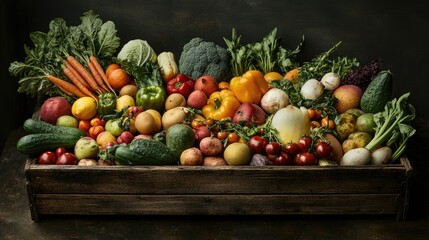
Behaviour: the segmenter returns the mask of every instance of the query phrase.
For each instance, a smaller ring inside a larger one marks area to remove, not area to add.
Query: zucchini
[[[24,121],[23,127],[25,131],[31,134],[38,133],[45,133],[62,134],[73,135],[77,137],[81,137],[85,136],[85,132],[77,128],[71,127],[67,127],[59,126],[48,123],[44,121],[38,120],[31,118],[28,119]]]
[[[367,113],[375,113],[379,112],[383,110],[387,102],[391,100],[392,90],[392,74],[389,70],[385,70],[378,73],[372,80],[363,94],[360,101],[360,106],[363,111]]]
[[[17,150],[24,154],[37,154],[45,151],[52,150],[59,147],[64,147],[68,149],[72,149],[80,138],[80,136],[72,135],[68,134],[48,133],[35,133],[31,134],[28,134],[20,138],[17,143]]]
[[[131,165],[170,165],[178,163],[165,145],[159,141],[146,139],[135,139],[127,146],[121,146],[116,149],[115,154],[115,158],[116,162],[120,164]]]

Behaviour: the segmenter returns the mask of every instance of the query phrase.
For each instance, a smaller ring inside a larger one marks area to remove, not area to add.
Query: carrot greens
[[[26,56],[24,61],[15,61],[10,64],[9,71],[11,75],[19,79],[18,93],[27,93],[33,97],[46,95],[51,96],[63,96],[67,97],[64,92],[48,79],[49,75],[55,76],[61,79],[68,79],[63,72],[64,64],[64,60],[69,56],[73,56],[81,63],[87,63],[90,56],[95,56],[102,64],[106,65],[111,59],[116,52],[120,44],[120,39],[117,35],[117,31],[113,22],[109,21],[103,22],[95,12],[89,11],[84,13],[81,19],[81,24],[77,26],[67,26],[66,21],[61,18],[55,18],[49,24],[49,30],[46,32],[37,31],[30,33],[30,39],[33,46],[25,45],[24,48]]]

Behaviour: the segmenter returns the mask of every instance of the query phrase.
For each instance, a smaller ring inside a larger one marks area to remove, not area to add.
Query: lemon
[[[81,97],[79,98],[73,103],[71,111],[72,111],[72,115],[78,119],[83,120],[89,120],[93,118],[97,113],[97,103],[95,99],[94,98],[85,96],[86,97]]]
[[[116,99],[116,111],[120,111],[124,108],[126,107],[135,106],[135,102],[134,98],[129,95],[123,95]]]

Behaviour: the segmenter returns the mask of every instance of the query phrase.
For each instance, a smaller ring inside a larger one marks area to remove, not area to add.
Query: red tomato
[[[299,145],[296,143],[287,143],[285,146],[283,151],[288,154],[293,155],[295,155],[299,153],[300,151]]]
[[[312,138],[310,137],[303,137],[299,139],[298,144],[299,148],[301,152],[306,152],[311,148],[312,142]]]
[[[67,152],[67,149],[63,147],[58,147],[55,152],[56,158],[60,157],[62,154]]]
[[[276,155],[280,153],[282,149],[282,146],[277,142],[271,142],[267,144],[265,148],[265,152],[268,154],[276,154]]]
[[[248,145],[252,152],[255,153],[265,153],[265,147],[267,146],[268,142],[266,139],[258,135],[255,135],[249,139]]]
[[[68,152],[63,154],[57,159],[56,164],[57,165],[76,165],[78,160],[77,161],[77,157],[73,154]]]
[[[301,166],[310,165],[315,165],[317,162],[316,156],[313,153],[303,152],[304,153],[300,153],[295,156],[294,161],[295,165]]]
[[[317,156],[320,158],[329,158],[333,153],[333,147],[328,144],[328,143],[321,141],[320,142],[316,144],[316,148],[315,148]]]
[[[292,165],[293,161],[293,157],[290,155],[286,153],[282,153],[277,157],[276,157],[273,163],[275,165]]]
[[[39,155],[37,163],[40,164],[55,164],[57,159],[57,158],[54,152],[50,151],[46,151]]]

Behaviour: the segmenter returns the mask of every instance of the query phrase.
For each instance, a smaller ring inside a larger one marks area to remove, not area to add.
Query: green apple
[[[72,127],[77,128],[78,126],[78,120],[74,117],[70,115],[62,115],[57,119],[56,124],[58,126],[68,127]]]
[[[110,119],[106,122],[105,126],[105,130],[110,132],[116,137],[117,137],[123,132],[123,128],[120,125],[119,120],[115,119]]]

